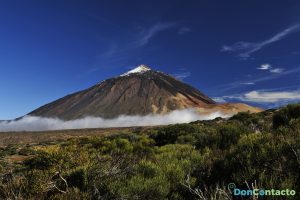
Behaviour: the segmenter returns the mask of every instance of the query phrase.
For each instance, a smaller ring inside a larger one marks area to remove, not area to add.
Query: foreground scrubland
[[[191,200],[196,199],[219,200],[234,199],[227,185],[233,182],[237,187],[247,189],[261,188],[276,189],[292,189],[300,193],[300,104],[295,104],[276,110],[268,110],[257,114],[240,113],[227,120],[219,118],[211,121],[198,121],[187,124],[181,124],[143,129],[112,130],[109,134],[52,141],[50,142],[11,144],[0,148],[0,173],[2,177],[0,184],[0,199],[136,199],[187,199]],[[299,194],[293,196],[257,198],[260,199],[299,199]],[[250,197],[239,197],[239,199],[258,199],[252,196]]]

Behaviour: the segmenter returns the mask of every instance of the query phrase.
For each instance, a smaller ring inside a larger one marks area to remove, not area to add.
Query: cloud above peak
[[[97,57],[97,63],[94,67],[87,71],[87,75],[88,74],[101,70],[104,67],[124,66],[124,63],[132,62],[132,60],[140,59],[141,52],[143,52],[146,46],[150,44],[153,39],[163,32],[173,28],[178,28],[179,24],[178,22],[170,21],[158,21],[150,25],[140,25],[132,27],[129,29],[124,31],[120,36],[116,37],[112,34],[106,38],[106,42],[101,53]],[[127,37],[123,37],[124,34]]]
[[[177,26],[177,23],[173,22],[159,22],[146,29],[143,31],[139,40],[137,40],[137,46],[143,46],[149,43],[150,39],[157,35],[158,33],[163,31],[174,27]]]
[[[221,49],[221,51],[226,52],[238,53],[238,56],[242,59],[249,59],[253,53],[258,51],[265,47],[270,45],[283,39],[289,35],[300,30],[300,26],[299,24],[295,24],[283,30],[271,37],[265,40],[257,42],[250,42],[240,41],[235,43],[231,45],[224,45]]]

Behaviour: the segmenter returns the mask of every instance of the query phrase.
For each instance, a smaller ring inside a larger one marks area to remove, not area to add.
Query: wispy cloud
[[[300,67],[295,67],[295,68],[288,70],[277,70],[277,68],[274,68],[277,72],[269,73],[266,75],[261,76],[253,78],[247,78],[247,80],[242,80],[233,82],[226,84],[224,84],[220,87],[218,89],[224,92],[224,91],[228,91],[234,89],[248,85],[252,85],[257,83],[271,80],[275,79],[292,74],[299,73],[300,71]],[[244,84],[246,83],[252,83],[250,84]],[[282,69],[281,67],[280,69]]]
[[[271,68],[271,65],[269,64],[263,64],[258,68],[257,69],[263,70],[267,70]]]
[[[128,65],[129,62],[138,58],[139,54],[143,49],[143,47],[147,46],[155,36],[157,36],[162,32],[175,27],[179,25],[178,23],[174,22],[158,22],[150,26],[143,26],[138,28],[138,30],[135,28],[129,30],[131,31],[126,31],[126,39],[118,37],[112,38],[107,38],[107,41],[109,41],[105,50],[97,56],[98,63],[91,69],[87,72],[89,73],[93,72],[98,71],[104,66],[106,67],[111,66],[123,66],[125,62]]]
[[[252,82],[245,82],[240,84],[247,85],[254,85],[256,83]]]
[[[247,102],[262,103],[275,103],[285,101],[283,102],[296,101],[300,100],[300,90],[295,90],[293,91],[252,91],[245,93],[241,95],[234,95],[221,97],[221,98],[226,99],[235,99]]]
[[[276,34],[270,38],[267,39],[259,42],[249,42],[241,41],[236,43],[232,45],[224,45],[221,49],[221,51],[226,52],[237,52],[239,57],[243,59],[247,59],[251,57],[251,54],[258,51],[267,46],[270,45],[275,42],[279,41],[283,39],[289,35],[297,31],[299,31],[300,27],[300,25],[298,24],[294,24],[296,25],[291,26]]]
[[[273,68],[275,69],[270,69],[270,72],[273,73],[281,73],[285,70],[282,68]]]
[[[300,67],[297,67],[289,70],[283,71],[280,73],[275,73],[260,77],[257,78],[252,80],[252,82],[256,83],[259,82],[270,80],[282,77],[283,76],[289,75],[295,73],[299,73],[300,71]],[[277,69],[276,67],[275,69]]]
[[[149,43],[150,40],[159,33],[166,30],[171,28],[177,26],[177,23],[173,22],[161,22],[157,23],[147,29],[143,30],[141,34],[140,39],[138,39],[135,43],[136,46],[143,46]]]
[[[181,72],[172,74],[171,75],[177,79],[182,80],[190,76],[191,74],[191,72]]]
[[[276,73],[278,74],[283,73],[285,69],[283,68],[272,68],[270,64],[263,64],[258,68],[256,69],[262,70],[266,70],[272,73]]]

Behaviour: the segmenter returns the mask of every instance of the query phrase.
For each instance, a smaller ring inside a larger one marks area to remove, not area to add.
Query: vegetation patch
[[[260,189],[264,188],[289,189],[300,191],[300,104],[295,104],[276,110],[269,110],[257,114],[240,113],[227,120],[223,119],[217,119],[209,121],[198,121],[187,124],[179,124],[145,129],[141,128],[130,131],[112,131],[102,136],[95,136],[72,138],[45,143],[10,145],[0,148],[0,173],[2,177],[0,184],[0,199],[148,199],[152,200],[171,199],[213,199],[218,200],[235,199],[226,185],[233,183],[241,189]],[[299,193],[295,196],[285,197],[283,199],[299,199]],[[254,199],[254,196],[244,196],[239,199]],[[282,199],[278,196],[271,197],[267,199]]]

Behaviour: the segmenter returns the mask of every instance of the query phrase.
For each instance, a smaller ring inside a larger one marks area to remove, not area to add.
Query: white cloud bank
[[[155,114],[144,116],[120,116],[116,118],[112,119],[105,119],[98,117],[87,117],[80,119],[68,121],[64,121],[56,118],[47,118],[32,116],[26,116],[21,119],[16,121],[4,122],[0,122],[0,132],[9,131],[34,131],[53,130],[72,129],[95,128],[120,127],[143,126],[159,125],[163,125],[179,123],[187,123],[192,121],[201,120],[206,120],[213,119],[217,117],[230,117],[227,115],[225,115],[220,112],[215,112],[210,114],[204,115],[200,115],[196,110],[192,109],[187,109],[185,110],[179,110],[173,111],[165,115],[153,115]]]
[[[292,101],[300,101],[300,91],[298,90],[294,90],[296,91],[270,91],[272,92],[266,91],[254,91],[248,92],[244,94],[240,95],[226,96],[222,97],[225,99],[237,99],[242,101],[260,103],[273,103],[282,102],[287,101],[285,102]]]
[[[300,101],[300,93],[299,91],[281,92],[265,92],[254,91],[247,93],[242,97],[245,101],[258,102],[275,102],[287,100],[295,100],[299,99]]]

